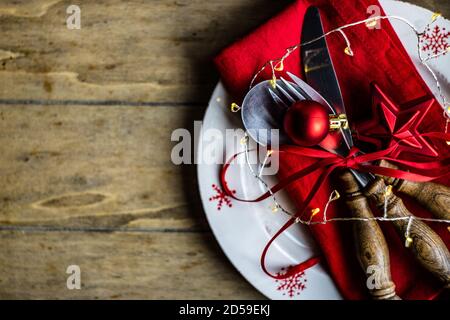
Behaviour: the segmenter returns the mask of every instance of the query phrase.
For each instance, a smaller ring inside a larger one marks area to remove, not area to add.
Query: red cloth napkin
[[[351,42],[355,56],[351,57],[344,53],[345,42],[337,33],[327,39],[349,116],[351,122],[360,121],[370,113],[371,96],[370,91],[370,83],[374,81],[399,104],[430,94],[430,91],[418,73],[389,22],[381,21],[381,29],[370,30],[363,25],[345,30]],[[281,57],[287,48],[300,42],[300,38],[304,14],[310,5],[318,6],[321,10],[325,32],[348,23],[368,18],[367,9],[371,4],[380,6],[377,0],[299,0],[277,16],[273,18],[249,35],[227,48],[215,58],[215,63],[228,90],[239,100],[244,96],[256,71],[269,60]],[[345,222],[314,226],[310,229],[321,248],[330,272],[344,297],[348,299],[359,299],[368,298],[365,276],[357,262],[352,243],[353,239],[351,223]],[[418,266],[411,254],[404,246],[404,239],[399,237],[389,222],[385,222],[381,225],[390,249],[391,267],[392,276],[397,288],[398,295],[404,299],[434,299],[442,289],[442,285],[432,276]],[[314,174],[290,186],[287,191],[299,206],[319,175]],[[280,160],[279,178],[283,179],[293,172],[311,164],[311,160],[282,156]],[[440,106],[436,102],[420,129],[424,131],[440,131],[445,127]],[[331,179],[314,198],[311,207],[323,207],[336,184]],[[300,67],[300,55],[298,51],[285,60],[285,69],[301,76]],[[342,216],[349,216],[348,209],[339,200],[330,206],[327,217]],[[430,225],[441,237],[448,246],[450,242],[450,237],[445,225],[436,223]],[[408,207],[415,215],[430,217],[429,213],[420,208],[412,201],[405,199]],[[271,79],[269,69],[258,80]],[[448,178],[439,182],[449,185]]]

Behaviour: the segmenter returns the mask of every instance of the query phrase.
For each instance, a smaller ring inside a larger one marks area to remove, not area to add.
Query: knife
[[[444,185],[430,182],[422,183],[382,176],[386,183],[388,183],[393,186],[396,190],[413,198],[422,206],[434,215],[436,218],[441,219],[450,220],[450,188]],[[384,167],[395,169],[399,169],[397,166],[385,160],[381,160],[378,165]]]
[[[339,85],[327,45],[325,38],[323,38],[301,47],[301,54],[305,76],[307,83],[321,94],[334,110],[336,114],[346,114],[344,103]],[[317,7],[310,7],[305,16],[302,32],[302,36],[301,43],[307,43],[322,36],[324,33],[319,11]],[[347,127],[341,129],[333,134],[333,138],[338,139],[342,137],[339,142],[337,147],[334,152],[343,156],[347,156],[353,144],[352,134],[350,129]],[[375,177],[371,174],[361,173],[351,170],[352,173],[362,188],[366,187]]]
[[[345,114],[345,107],[340,88],[329,52],[324,34],[320,13],[317,7],[310,7],[306,12],[302,29],[301,42],[306,44],[301,46],[302,67],[307,83],[322,95],[326,101],[330,104],[337,114]],[[377,266],[379,283],[374,288],[370,289],[372,296],[377,299],[392,299],[398,298],[395,294],[395,286],[391,279],[387,245],[380,229],[375,220],[355,222],[354,229],[355,243],[357,247],[358,260],[368,278],[372,275],[367,273],[370,266]],[[378,208],[385,209],[388,217],[398,217],[404,218],[413,216],[406,208],[401,199],[394,194],[386,192],[387,188],[383,180],[372,175],[350,170],[351,175],[344,173],[342,177],[347,194],[346,202],[352,210],[353,216],[363,218],[374,217],[364,195],[376,202]],[[443,281],[448,288],[450,284],[450,254],[446,246],[437,234],[422,221],[415,219],[403,219],[392,222],[402,238],[408,233],[407,246],[411,249],[419,263]],[[342,128],[336,133],[341,137],[334,137],[338,143],[333,152],[343,156],[347,156],[353,144],[350,128]],[[413,239],[412,244],[409,239]],[[358,185],[353,182],[357,181]],[[320,38],[316,41],[311,41]]]
[[[376,221],[359,221],[353,224],[353,234],[358,261],[366,276],[366,282],[372,277],[369,268],[376,266],[378,284],[367,288],[374,299],[384,300],[399,299],[395,291],[395,285],[392,280],[390,268],[389,250],[381,229]],[[301,47],[301,55],[303,63],[303,69],[306,81],[324,97],[336,112],[345,113],[345,108],[339,85],[328,49],[325,38]],[[362,175],[353,170],[345,172],[341,177],[346,193],[346,202],[354,217],[370,219],[374,217],[368,201],[360,191],[360,187],[365,188],[373,178],[367,175]],[[316,7],[310,7],[306,13],[303,26],[301,43],[307,43],[323,35],[323,28],[319,11]],[[353,140],[347,129],[341,128],[339,133],[343,137],[334,152],[341,155],[346,156],[353,145]],[[355,179],[359,184],[354,183]]]

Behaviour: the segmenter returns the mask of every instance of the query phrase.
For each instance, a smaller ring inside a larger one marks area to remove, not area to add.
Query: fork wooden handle
[[[422,221],[414,218],[408,210],[401,199],[391,192],[386,195],[386,184],[382,178],[376,178],[376,180],[364,190],[366,195],[374,201],[382,213],[384,210],[385,198],[386,196],[386,208],[387,216],[396,218],[405,217],[412,217],[412,219],[405,219],[392,221],[399,235],[404,239],[407,233],[408,225],[410,223],[409,232],[409,236],[412,240],[412,243],[409,243],[409,247],[420,264],[444,282],[445,286],[449,289],[450,285],[450,254],[446,246],[440,237],[427,225]]]
[[[355,221],[353,225],[354,242],[359,263],[367,277],[367,285],[370,293],[375,300],[396,300],[401,299],[396,295],[395,286],[391,279],[390,264],[388,248],[383,234],[377,222],[375,221]],[[340,177],[345,191],[345,196],[347,205],[351,211],[353,217],[366,218],[374,218],[366,197],[360,192],[359,187],[354,177],[349,171],[345,171]],[[370,282],[373,278],[374,283]]]
[[[403,193],[412,197],[437,218],[444,219],[450,219],[450,188],[443,185],[429,182],[427,183],[421,183],[387,177],[382,178],[389,184],[393,185],[398,191]],[[382,159],[380,166],[389,168],[398,169],[396,166]]]

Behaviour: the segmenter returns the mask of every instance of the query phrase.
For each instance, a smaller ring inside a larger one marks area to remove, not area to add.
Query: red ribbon
[[[318,159],[315,163],[292,174],[278,183],[268,191],[255,199],[240,199],[230,189],[226,180],[226,174],[232,162],[240,155],[245,153],[245,151],[234,155],[223,165],[220,175],[220,182],[225,193],[229,196],[239,201],[248,202],[259,202],[269,197],[294,182],[300,180],[306,176],[320,169],[323,170],[318,180],[313,186],[301,207],[270,240],[265,247],[261,256],[261,266],[264,272],[271,277],[277,279],[284,279],[290,277],[311,267],[320,261],[320,257],[314,257],[288,269],[286,273],[279,275],[273,275],[266,269],[265,260],[268,250],[275,239],[293,224],[294,224],[297,217],[302,217],[309,205],[315,194],[319,191],[327,177],[337,168],[345,168],[354,169],[358,171],[412,181],[425,182],[431,181],[445,176],[450,173],[450,158],[446,158],[441,160],[422,162],[409,161],[390,157],[390,153],[395,150],[400,142],[397,143],[386,149],[366,154],[360,154],[360,150],[353,146],[348,155],[344,157],[324,150],[312,148],[307,148],[295,146],[287,146],[282,150],[272,150],[275,152],[289,154]],[[370,162],[384,159],[399,165],[414,172],[382,167],[370,164]],[[438,139],[450,140],[450,134],[445,134],[437,132],[423,133],[421,136]]]

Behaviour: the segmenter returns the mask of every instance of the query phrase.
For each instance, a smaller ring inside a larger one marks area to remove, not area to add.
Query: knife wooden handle
[[[377,222],[378,221],[355,221],[353,225],[353,231],[357,256],[359,263],[367,277],[367,285],[373,298],[377,300],[399,300],[400,298],[396,295],[395,286],[391,278],[389,254],[388,248],[383,234]],[[347,205],[351,211],[353,217],[366,218],[374,218],[366,197],[360,192],[359,187],[354,177],[349,171],[345,171],[340,177],[345,191],[345,197]],[[373,284],[372,279],[375,281]]]
[[[443,185],[429,182],[421,183],[387,177],[382,177],[386,182],[394,187],[399,191],[414,198],[416,200],[425,208],[433,214],[436,218],[445,219],[450,219],[450,188]],[[396,166],[382,159],[380,166],[389,168],[398,169]]]
[[[446,246],[440,237],[427,225],[423,221],[415,219],[405,206],[400,198],[391,192],[386,195],[386,185],[383,179],[378,178],[364,190],[365,195],[374,200],[380,210],[384,213],[384,204],[386,198],[386,208],[387,216],[396,218],[403,217],[412,217],[410,225],[409,236],[412,240],[412,243],[408,243],[411,250],[418,261],[421,265],[440,279],[445,284],[446,288],[450,288],[450,254]],[[397,220],[392,222],[401,238],[405,238],[410,219]]]

